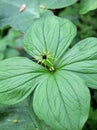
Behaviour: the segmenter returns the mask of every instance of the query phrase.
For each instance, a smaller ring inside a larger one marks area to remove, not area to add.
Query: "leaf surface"
[[[79,0],[37,0],[40,1],[41,5],[45,5],[46,8],[54,9],[57,8],[61,8],[69,6],[73,4]]]
[[[90,96],[88,88],[85,85],[82,79],[81,79],[77,76],[71,72],[65,71],[58,71],[54,74],[48,75],[48,77],[44,80],[42,80],[40,84],[37,87],[34,94],[33,103],[34,110],[37,115],[40,119],[45,121],[45,123],[53,128],[53,129],[58,130],[81,130],[88,117],[89,108],[90,104]]]
[[[93,73],[95,74],[86,74],[75,72],[75,74],[82,78],[83,79],[84,79],[88,87],[95,89],[97,89],[97,74]]]
[[[41,80],[43,73],[45,73],[46,69],[41,66],[35,63],[34,63],[26,58],[18,57],[14,57],[16,58],[10,58],[5,60],[0,63],[0,104],[4,104],[8,105],[15,104],[25,99],[34,89],[37,85],[39,80]]]
[[[97,73],[97,38],[88,38],[86,39],[85,39],[76,44],[76,45],[69,50],[68,51],[65,55],[63,59],[59,62],[58,66],[60,66],[59,69],[62,66],[64,70],[68,70],[71,71],[76,72],[77,75],[81,76],[81,78],[83,78],[88,85],[88,86],[93,88],[97,88],[97,84],[96,82],[97,78],[95,76]]]
[[[81,2],[80,13],[83,14],[87,13],[87,12],[92,10],[97,9],[97,0],[81,0]]]
[[[49,16],[51,17],[43,18],[41,19],[36,21],[33,25],[28,31],[25,36],[24,41],[24,47],[27,52],[32,56],[38,60],[41,60],[41,56],[45,54],[48,56],[53,63],[54,65],[55,63],[55,62],[59,60],[64,53],[68,48],[71,42],[75,36],[76,34],[76,28],[69,20],[65,19],[61,19],[57,17],[53,16]]]
[[[21,31],[21,32],[25,33],[28,28],[33,24],[34,20],[39,18],[43,16],[43,17],[45,16],[44,13],[46,12],[47,15],[51,15],[52,14],[51,11],[47,11],[43,10],[41,14],[40,6],[38,1],[34,1],[34,2],[31,0],[20,0],[22,1],[18,0],[17,1],[15,0],[1,0],[0,3],[0,12],[3,12],[1,13],[0,14],[0,28],[4,28],[3,27],[8,25],[12,27],[17,30]],[[20,12],[20,9],[24,7],[22,6],[25,6],[24,10]]]
[[[97,38],[91,37],[92,38],[87,38],[83,40],[82,40],[75,45],[70,49],[69,49],[65,55],[64,55],[62,59],[58,64],[57,66],[59,67],[64,66],[78,62],[92,60],[96,60],[97,58]]]
[[[29,114],[27,113],[28,109],[27,111],[27,104],[25,99],[23,102],[15,105],[9,106],[1,106],[0,104],[0,130],[18,130],[16,129],[21,130],[35,130],[33,124],[32,120],[30,118]]]
[[[34,1],[30,0],[0,0],[0,28],[2,28],[7,25],[9,25],[15,29],[25,33],[26,30],[33,24],[34,20],[39,18],[42,17],[47,16],[52,14],[51,11],[47,10],[49,8],[51,9],[65,7],[73,4],[78,0],[52,0],[54,1],[50,0],[49,1],[47,0],[32,0]],[[23,11],[20,11],[21,10]],[[47,15],[44,15],[45,14]]]

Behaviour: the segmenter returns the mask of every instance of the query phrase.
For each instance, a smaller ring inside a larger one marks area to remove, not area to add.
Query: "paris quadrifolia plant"
[[[62,19],[55,16],[51,16],[47,17],[44,17],[36,20],[33,24],[27,31],[24,36],[23,42],[23,46],[25,50],[29,55],[33,57],[34,61],[24,57],[19,57],[9,58],[4,60],[0,62],[0,104],[8,105],[12,105],[20,102],[29,97],[29,102],[30,114],[32,114],[33,122],[35,126],[35,129],[42,130],[82,130],[83,125],[84,125],[88,118],[90,105],[90,96],[89,87],[96,89],[97,87],[97,38],[92,37],[82,40],[76,44],[71,48],[69,47],[77,33],[75,25],[67,19]]]

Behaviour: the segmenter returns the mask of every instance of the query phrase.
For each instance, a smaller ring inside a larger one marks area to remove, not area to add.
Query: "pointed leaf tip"
[[[53,75],[50,75],[46,78],[45,83],[43,79],[41,83],[41,84],[38,85],[35,91],[33,100],[33,104],[34,110],[37,116],[42,120],[44,120],[45,123],[55,130],[81,130],[88,117],[90,104],[90,94],[88,89],[82,79],[81,79],[77,76],[71,72],[65,71],[60,71]]]

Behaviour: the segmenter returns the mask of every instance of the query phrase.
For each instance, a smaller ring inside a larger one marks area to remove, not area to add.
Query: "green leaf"
[[[37,60],[42,61],[42,55],[47,55],[47,57],[53,65],[57,61],[58,61],[63,54],[68,48],[71,42],[75,36],[76,34],[76,28],[70,21],[66,19],[62,19],[54,16],[49,16],[51,17],[43,18],[41,19],[36,21],[30,29],[29,29],[24,38],[24,47],[27,52],[32,56],[37,59]]]
[[[86,83],[88,87],[95,89],[97,89],[97,74],[87,74],[79,73],[75,72],[75,74],[76,74],[85,80]]]
[[[21,103],[16,105],[8,106],[0,106],[0,130],[18,130],[16,129],[21,130],[35,130],[33,126],[33,123],[28,114],[27,110],[27,106],[25,102],[26,102],[25,100]]]
[[[6,49],[6,42],[5,38],[1,38],[3,39],[0,39],[0,52],[4,52]]]
[[[74,72],[79,76],[84,79],[88,87],[97,89],[97,60],[91,60],[93,61],[89,60],[91,61],[86,61],[78,62],[68,65],[64,67],[65,70],[69,70],[70,72],[70,70]]]
[[[24,35],[19,32],[11,28],[8,32],[8,34],[2,39],[5,40],[5,44],[11,47],[12,48],[18,48],[17,44],[16,46],[17,42],[16,44],[17,40],[22,40],[22,35]]]
[[[47,15],[51,15],[51,13],[47,13],[52,11],[44,11],[46,10],[41,11],[40,6],[41,3],[36,0],[34,2],[30,0],[16,0],[18,1],[14,0],[0,0],[0,28],[2,28],[7,25],[9,25],[15,29],[21,31],[21,32],[25,32],[33,23],[33,20],[40,18],[40,15],[42,18],[42,14],[46,12]],[[21,13],[20,11],[21,7],[22,9],[24,5],[24,9]]]
[[[88,38],[86,39],[85,39],[76,44],[76,45],[69,50],[68,51],[65,55],[64,57],[58,65],[58,66],[63,67],[64,70],[68,70],[70,71],[77,72],[75,73],[85,80],[89,87],[97,88],[97,85],[95,76],[97,73],[97,38]]]
[[[12,49],[8,48],[5,53],[5,57],[7,58],[16,57],[14,56],[19,56],[20,54],[18,50],[14,49]]]
[[[41,80],[44,71],[45,74],[46,69],[41,66],[35,63],[34,63],[26,58],[18,57],[14,57],[16,58],[10,58],[5,60],[0,63],[0,104],[6,104],[8,105],[15,104],[25,99],[33,90],[37,85],[39,80]]]
[[[80,13],[83,14],[87,13],[87,12],[92,10],[97,9],[97,0],[81,0],[81,2]]]
[[[56,130],[81,130],[88,117],[90,102],[90,96],[88,88],[85,85],[82,79],[75,75],[71,72],[65,71],[56,71],[55,73],[51,74],[49,74],[47,78],[45,80],[43,79],[39,85],[37,87],[34,93],[33,102],[33,107],[35,112],[39,118],[40,119],[45,121],[45,123],[51,127]]]
[[[0,62],[4,57],[4,55],[1,51],[0,54]]]
[[[70,49],[69,49],[60,62],[57,66],[62,67],[60,66],[64,66],[78,62],[92,60],[96,60],[97,58],[97,38],[90,37],[92,38],[87,38],[83,40],[82,40],[79,42],[74,46]]]
[[[88,60],[84,61],[81,61],[74,63],[64,66],[64,69],[73,71],[81,73],[90,74],[97,74],[97,60]]]
[[[43,5],[47,8],[49,9],[63,8],[63,7],[66,7],[71,5],[78,1],[78,0],[41,0],[41,1],[40,0],[37,0],[39,2],[40,1],[41,5]],[[36,0],[35,1],[36,1]]]
[[[16,0],[18,1],[14,0],[0,0],[0,28],[2,28],[7,25],[9,25],[13,27],[14,29],[24,32],[33,24],[34,20],[40,18],[40,17],[44,17],[50,15],[52,15],[51,11],[47,10],[48,9],[52,9],[65,7],[73,4],[78,1],[76,0],[52,0],[54,1],[50,0],[49,1],[47,0],[32,0],[34,1],[30,0]],[[25,9],[22,11],[20,11],[21,8]],[[47,15],[44,15],[45,14]]]

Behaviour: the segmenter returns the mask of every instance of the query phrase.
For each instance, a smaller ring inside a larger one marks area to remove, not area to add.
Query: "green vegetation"
[[[96,21],[97,17],[96,15],[97,11],[97,2],[94,0],[55,0],[26,0],[1,0],[0,3],[0,130],[44,130],[96,130],[97,128],[97,70],[97,25]]]

